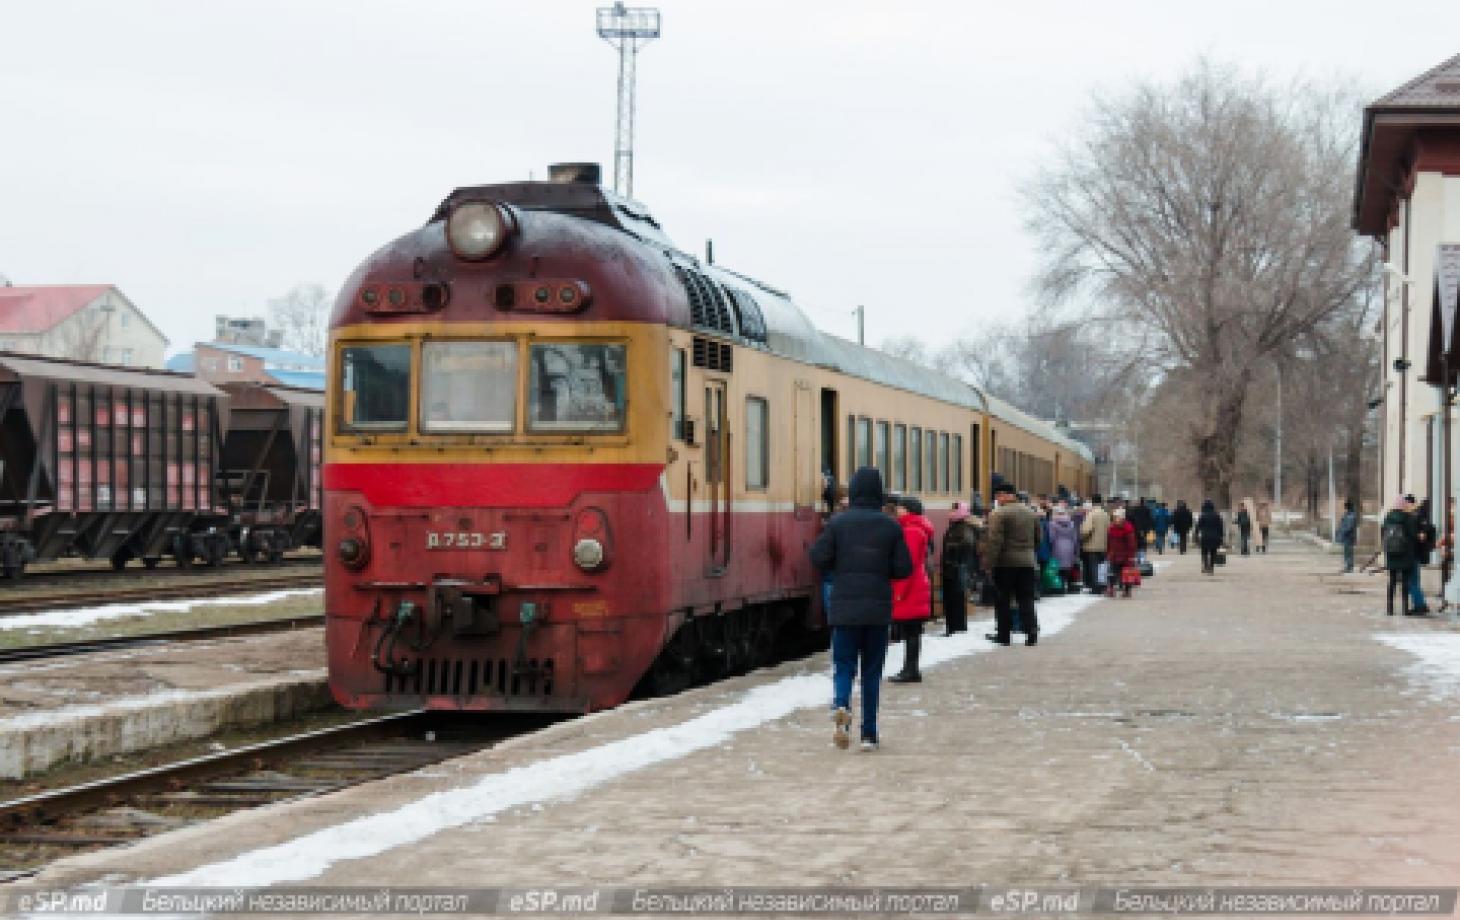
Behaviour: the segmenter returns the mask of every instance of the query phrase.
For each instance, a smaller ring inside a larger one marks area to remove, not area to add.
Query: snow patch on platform
[[[747,691],[738,700],[673,726],[655,729],[575,753],[553,757],[486,776],[466,786],[436,792],[392,810],[361,817],[209,865],[144,883],[161,886],[228,886],[259,887],[306,880],[321,875],[337,862],[374,857],[456,827],[492,819],[515,808],[567,800],[635,771],[724,744],[737,733],[767,725],[802,709],[828,707],[832,695],[829,673],[793,675]],[[1039,655],[1038,649],[994,647],[980,635],[964,633],[945,639],[934,638],[924,644],[924,667],[932,667],[976,653]],[[1058,633],[1072,622],[1077,613],[1101,599],[1093,594],[1046,599],[1038,605],[1042,639]]]
[[[0,618],[0,630],[78,627],[106,620],[171,612],[185,612],[200,606],[225,606],[229,607],[262,606],[293,597],[320,595],[324,590],[320,588],[278,590],[259,594],[146,602],[124,603],[49,611],[31,614],[22,614]]]
[[[1436,701],[1460,698],[1460,634],[1426,633],[1399,633],[1379,634],[1374,637],[1382,643],[1409,653],[1417,659],[1406,670],[1412,682],[1430,691],[1430,697]]]

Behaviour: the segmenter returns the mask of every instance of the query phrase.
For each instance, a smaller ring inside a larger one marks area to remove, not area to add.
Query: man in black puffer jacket
[[[914,567],[900,525],[881,511],[884,496],[880,472],[874,467],[862,467],[851,476],[848,493],[850,508],[833,516],[809,552],[812,564],[821,572],[831,574],[831,604],[826,616],[832,629],[832,654],[834,666],[833,741],[840,748],[849,747],[850,701],[852,685],[860,664],[862,697],[861,749],[875,750],[878,743],[877,718],[879,691],[892,617],[892,580],[911,576]]]

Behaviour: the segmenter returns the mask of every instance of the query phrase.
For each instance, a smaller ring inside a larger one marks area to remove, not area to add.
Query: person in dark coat
[[[1179,552],[1184,555],[1187,550],[1188,537],[1194,525],[1193,515],[1184,500],[1178,500],[1177,507],[1172,515],[1172,525],[1177,533],[1179,544]]]
[[[1006,483],[994,490],[998,506],[989,516],[983,564],[993,579],[996,591],[995,610],[996,632],[985,636],[991,641],[1008,646],[1014,626],[1011,604],[1017,602],[1026,645],[1037,645],[1039,626],[1034,601],[1035,569],[1035,551],[1040,539],[1040,522],[1035,512],[1019,500],[1013,486]]]
[[[1241,555],[1246,556],[1250,554],[1250,544],[1253,522],[1247,506],[1251,504],[1251,499],[1244,499],[1237,511],[1234,520],[1240,536],[1240,547]]]
[[[1414,516],[1416,525],[1415,564],[1411,569],[1408,586],[1411,597],[1411,615],[1426,615],[1430,612],[1422,589],[1421,574],[1423,566],[1430,565],[1438,531],[1430,519],[1430,499],[1425,499],[1416,506],[1412,495],[1406,495],[1407,511]]]
[[[956,502],[950,514],[950,523],[943,537],[940,562],[942,596],[944,613],[945,635],[967,631],[967,597],[971,587],[970,572],[975,562],[975,532],[968,522],[972,513],[967,503]]]
[[[1163,555],[1171,522],[1171,513],[1164,502],[1159,502],[1152,513],[1154,530],[1156,537],[1156,547],[1158,552]]]
[[[1154,523],[1151,511],[1144,497],[1141,497],[1127,508],[1126,517],[1134,530],[1136,538],[1138,555],[1143,555],[1149,541],[1148,535],[1153,531]]]
[[[1208,499],[1203,501],[1200,514],[1195,524],[1196,538],[1201,555],[1202,571],[1206,574],[1214,574],[1216,555],[1222,545],[1225,533],[1225,526],[1212,501]]]
[[[850,508],[832,517],[810,550],[811,563],[820,571],[832,573],[831,605],[826,617],[832,629],[834,743],[843,750],[849,746],[850,702],[853,682],[860,668],[862,698],[861,749],[875,751],[879,740],[877,718],[880,684],[888,643],[888,632],[892,619],[892,581],[912,576],[914,565],[900,526],[882,512],[883,488],[880,472],[871,466],[856,470],[849,483]]]
[[[1415,566],[1416,560],[1414,551],[1418,538],[1418,529],[1415,517],[1407,511],[1407,503],[1404,496],[1399,496],[1381,523],[1381,545],[1385,556],[1389,579],[1387,594],[1387,615],[1394,616],[1394,596],[1397,587],[1401,598],[1401,608],[1404,615],[1412,615],[1408,586],[1410,572]]]
[[[1343,548],[1344,570],[1345,574],[1353,572],[1355,563],[1354,554],[1358,534],[1359,522],[1359,516],[1352,501],[1345,501],[1344,506],[1345,510],[1337,529],[1336,538]]]

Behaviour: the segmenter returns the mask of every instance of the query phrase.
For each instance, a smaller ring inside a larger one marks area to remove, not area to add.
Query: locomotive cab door
[[[728,567],[731,550],[731,535],[730,528],[732,467],[726,385],[723,380],[708,380],[705,389],[705,472],[703,484],[709,519],[708,554],[708,575],[722,575]]]

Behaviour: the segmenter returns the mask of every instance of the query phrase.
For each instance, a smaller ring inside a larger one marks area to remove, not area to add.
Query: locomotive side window
[[[671,373],[672,425],[671,436],[677,439],[683,440],[687,390],[686,353],[684,349],[674,349],[671,353]]]
[[[510,432],[514,429],[517,382],[517,346],[515,342],[495,341],[442,341],[424,343],[422,347],[420,426],[426,432],[484,431],[489,432]]]
[[[623,429],[626,412],[626,348],[623,344],[556,343],[532,345],[530,349],[529,428],[539,431],[618,431]]]
[[[922,437],[923,433],[921,427],[912,427],[910,437],[911,454],[908,461],[909,481],[909,489],[914,492],[922,492],[923,441]]]
[[[907,426],[900,423],[895,425],[893,437],[892,480],[892,488],[898,492],[906,492],[906,464]]]
[[[410,384],[411,346],[405,344],[347,346],[342,349],[342,426],[345,430],[364,431],[404,431],[407,425]]]
[[[768,486],[769,456],[768,433],[769,429],[768,404],[765,399],[757,397],[746,397],[746,488],[752,490],[765,490]]]

